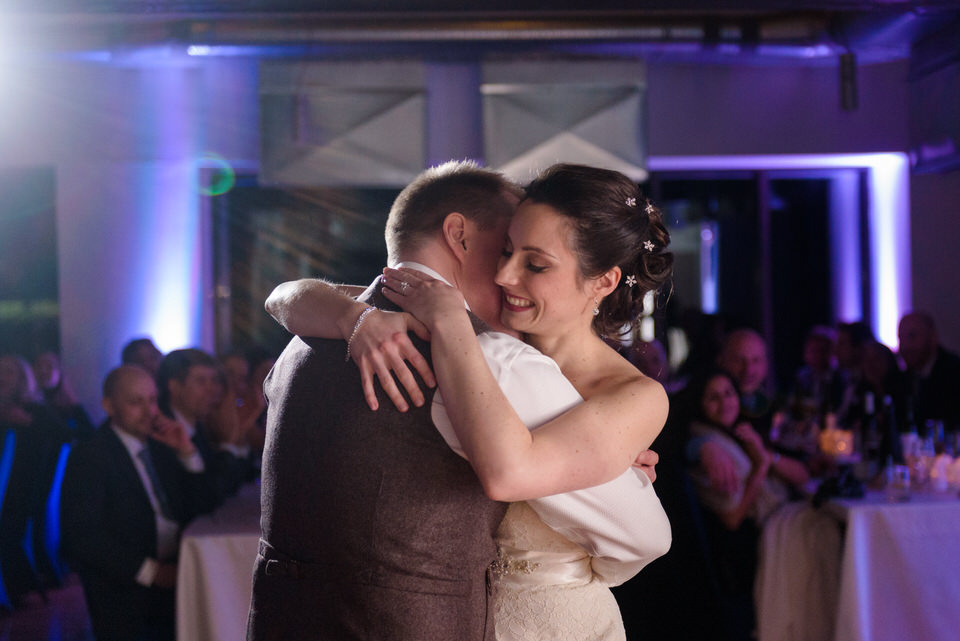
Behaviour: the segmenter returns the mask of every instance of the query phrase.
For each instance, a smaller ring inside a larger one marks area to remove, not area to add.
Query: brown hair
[[[166,414],[171,415],[169,382],[174,379],[182,383],[186,380],[192,367],[197,366],[208,367],[216,370],[218,366],[217,362],[212,356],[197,348],[186,348],[172,351],[163,358],[157,373],[156,380],[158,391],[158,403],[161,410]]]
[[[440,231],[444,219],[450,213],[459,212],[483,229],[491,229],[501,218],[512,216],[516,203],[523,195],[522,190],[499,173],[480,167],[472,161],[451,161],[422,172],[398,195],[391,208],[386,225],[385,235],[390,263],[395,262],[399,254],[414,248],[425,239]]]
[[[573,233],[573,250],[577,254],[581,276],[594,279],[616,266],[622,271],[620,283],[599,305],[600,314],[595,317],[593,325],[598,334],[609,336],[619,334],[627,323],[633,322],[642,310],[643,299],[647,291],[657,291],[672,275],[673,255],[666,251],[670,238],[659,209],[639,193],[638,185],[625,175],[615,171],[581,165],[557,164],[549,168],[526,188],[526,200],[550,206],[569,220]]]

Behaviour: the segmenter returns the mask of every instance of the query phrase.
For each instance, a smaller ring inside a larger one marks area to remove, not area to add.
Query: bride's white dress
[[[518,502],[510,505],[497,533],[499,557],[491,569],[498,586],[494,603],[496,641],[624,641],[625,634],[619,608],[609,588],[594,576],[591,566],[591,558],[585,549],[549,528],[526,502]]]

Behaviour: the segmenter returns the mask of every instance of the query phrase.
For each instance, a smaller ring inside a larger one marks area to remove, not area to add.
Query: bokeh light
[[[202,194],[208,196],[218,196],[226,193],[236,184],[236,173],[228,161],[220,155],[213,152],[205,152],[197,161],[198,191]]]

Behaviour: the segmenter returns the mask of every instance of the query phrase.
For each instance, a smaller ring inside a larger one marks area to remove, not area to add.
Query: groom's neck
[[[457,277],[457,264],[450,256],[439,248],[427,246],[396,255],[396,263],[411,262],[415,262],[421,264],[434,270],[449,283],[456,285],[460,281]]]

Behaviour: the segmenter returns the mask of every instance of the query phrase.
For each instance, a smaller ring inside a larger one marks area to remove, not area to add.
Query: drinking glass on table
[[[910,468],[906,465],[895,465],[889,462],[886,468],[886,488],[885,488],[887,499],[892,502],[902,502],[910,499]]]

